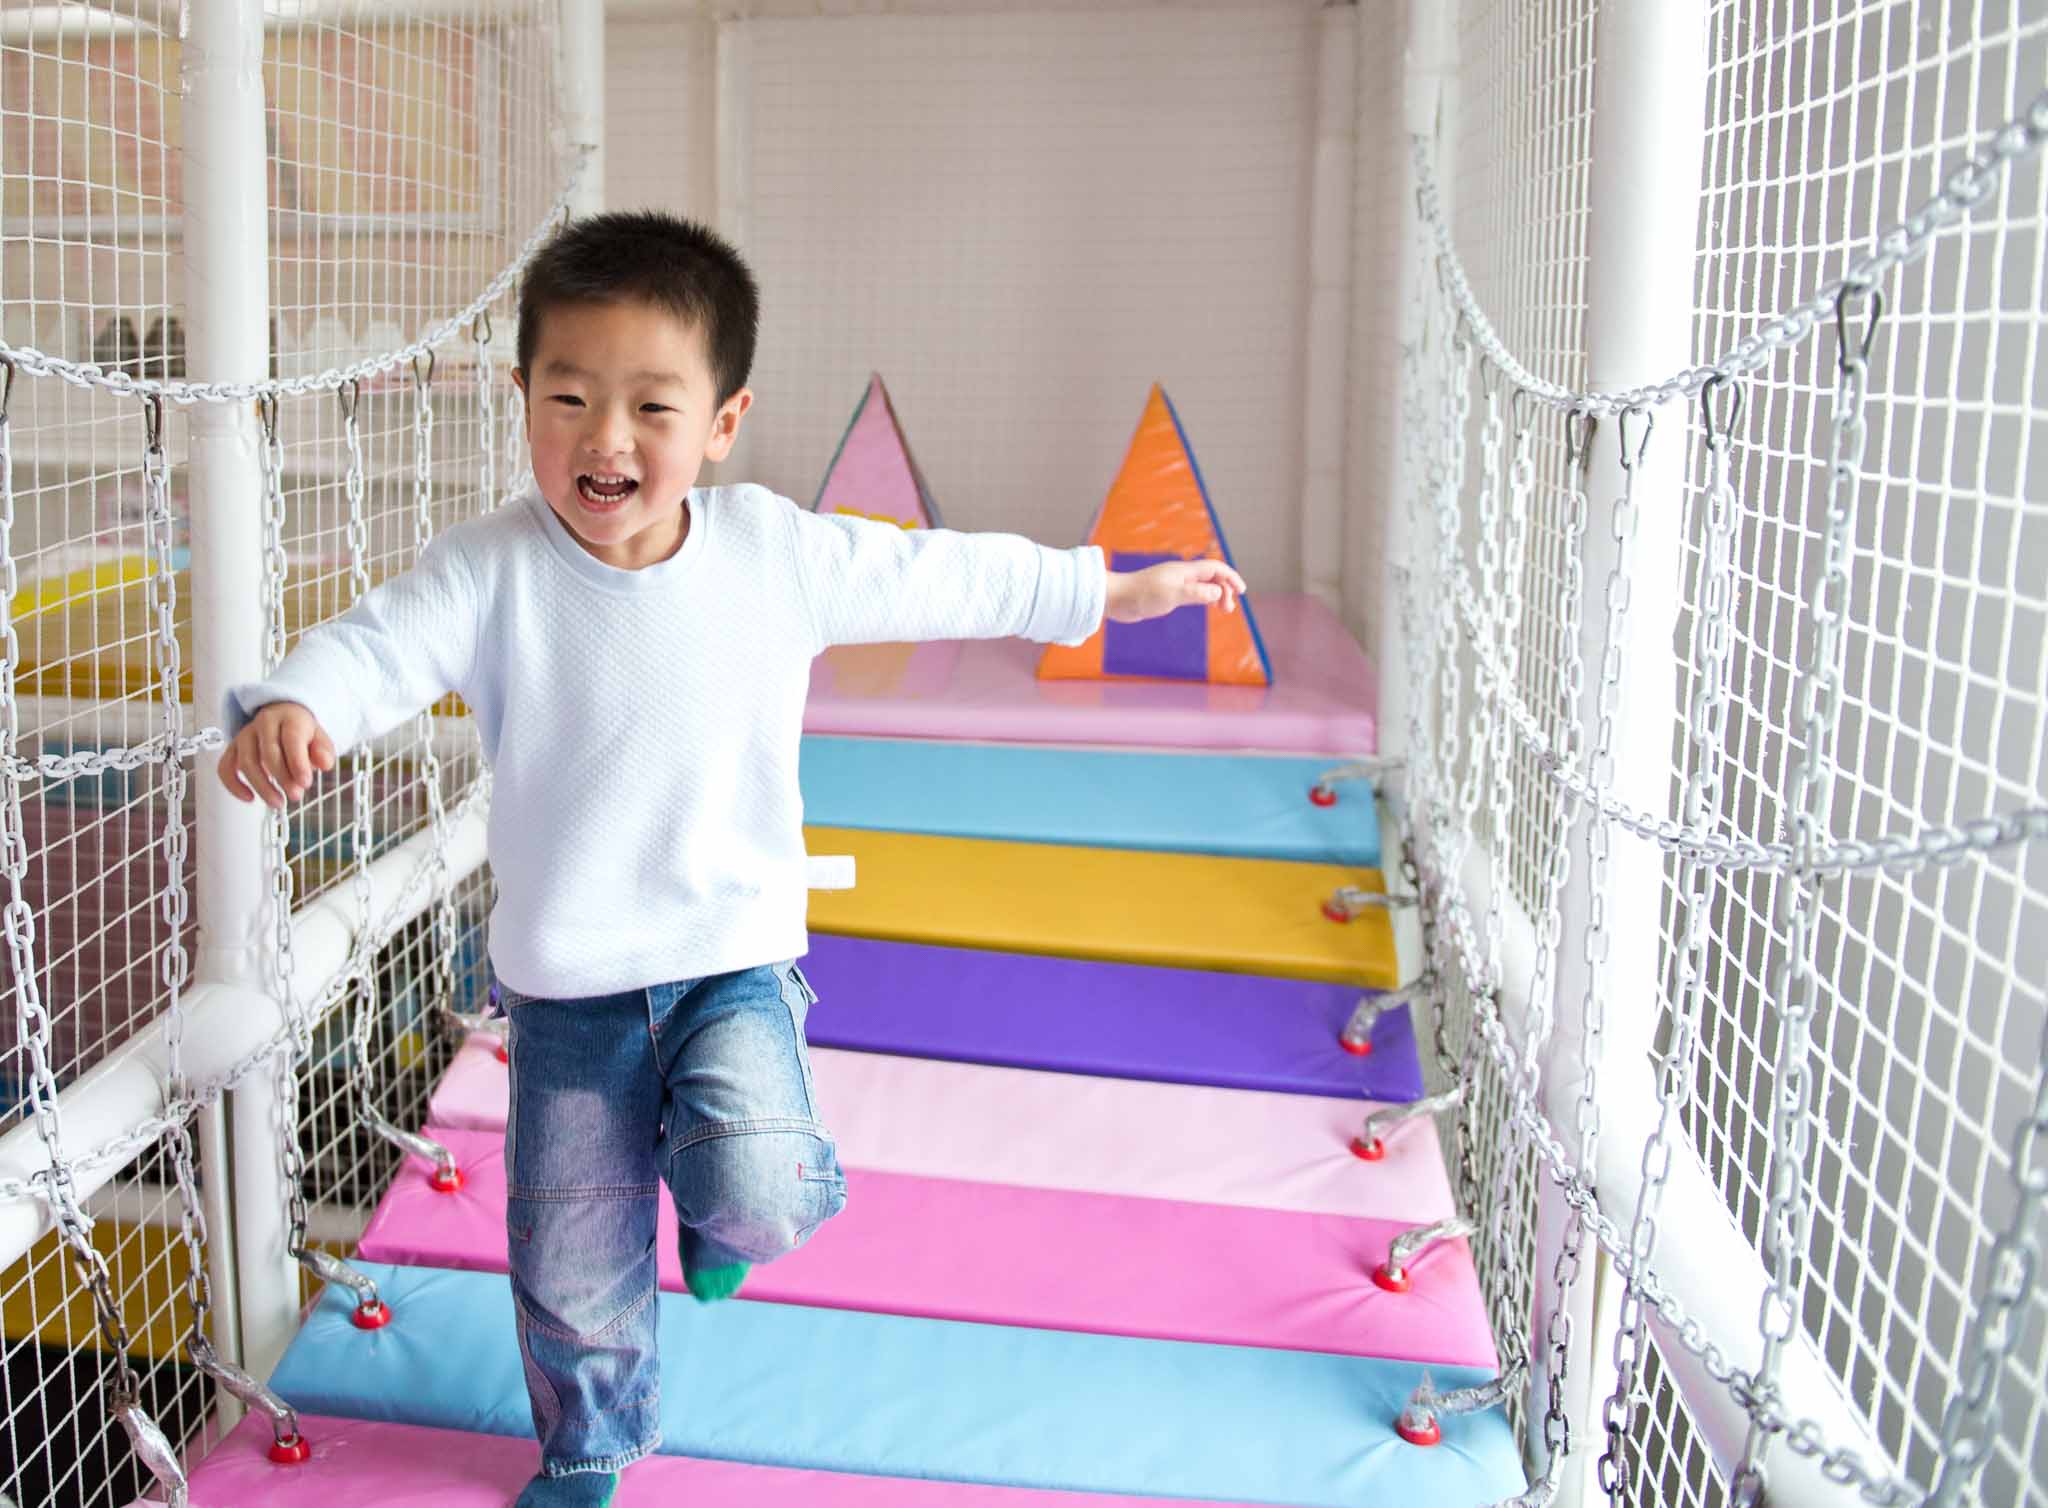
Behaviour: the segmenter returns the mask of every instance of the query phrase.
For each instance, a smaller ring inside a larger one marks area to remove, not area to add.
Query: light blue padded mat
[[[1144,753],[811,735],[802,740],[800,774],[806,821],[820,825],[1115,848],[1289,859],[1379,867],[1380,837],[1370,781],[1341,781],[1336,805],[1318,808],[1307,796],[1320,774],[1343,763],[1338,758]]]
[[[1391,1427],[1423,1370],[1414,1364],[1305,1352],[1148,1340],[741,1301],[704,1306],[683,1295],[660,1295],[664,1453],[849,1472],[1075,1490],[1341,1508],[1399,1504],[1475,1508],[1519,1491],[1525,1483],[1514,1439],[1501,1411],[1444,1419],[1440,1446],[1411,1447]],[[305,1412],[531,1437],[506,1276],[364,1264],[396,1316],[383,1330],[356,1330],[346,1289],[329,1286],[270,1380],[287,1400]],[[1431,1367],[1438,1388],[1464,1387],[1483,1379],[1473,1368]]]

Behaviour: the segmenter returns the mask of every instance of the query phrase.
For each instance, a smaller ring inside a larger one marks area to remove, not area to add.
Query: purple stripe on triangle
[[[1207,608],[1192,604],[1143,623],[1106,622],[1102,671],[1106,674],[1202,681],[1208,677]],[[1176,554],[1113,551],[1111,569],[1118,571],[1133,571],[1182,558]]]

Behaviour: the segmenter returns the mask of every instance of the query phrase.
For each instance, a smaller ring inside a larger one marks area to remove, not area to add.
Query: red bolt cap
[[[1411,1444],[1419,1446],[1434,1446],[1440,1444],[1442,1439],[1440,1427],[1434,1418],[1429,1419],[1426,1426],[1413,1426],[1404,1417],[1397,1420],[1396,1429],[1401,1438]]]
[[[1375,1137],[1368,1140],[1361,1136],[1353,1139],[1350,1145],[1352,1153],[1361,1160],[1372,1161],[1382,1160],[1386,1154],[1381,1138]]]
[[[1323,901],[1322,910],[1326,918],[1335,923],[1347,923],[1353,919],[1353,914],[1333,898]]]
[[[437,1167],[429,1179],[430,1185],[438,1193],[454,1193],[464,1186],[464,1176],[459,1167],[444,1170]]]
[[[1340,1035],[1340,1044],[1345,1051],[1353,1055],[1362,1057],[1370,1055],[1374,1049],[1370,1038],[1355,1041],[1348,1037]]]
[[[1411,1280],[1406,1268],[1395,1272],[1384,1263],[1375,1269],[1372,1275],[1374,1283],[1383,1290],[1392,1293],[1405,1293],[1411,1288]]]
[[[1335,805],[1337,801],[1337,793],[1334,787],[1318,785],[1311,788],[1309,798],[1314,805],[1327,808]]]
[[[368,1305],[358,1305],[352,1316],[353,1322],[358,1329],[372,1330],[384,1327],[392,1320],[392,1313],[387,1305],[380,1300]]]
[[[269,1450],[269,1459],[276,1464],[300,1464],[310,1460],[310,1444],[301,1433],[275,1438]]]
[[[509,1063],[509,1048],[505,1042],[501,1041],[495,1046],[495,1054],[500,1063]]]

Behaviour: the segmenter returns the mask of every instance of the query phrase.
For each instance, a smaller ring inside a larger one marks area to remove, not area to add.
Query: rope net
[[[207,1211],[226,1212],[228,1191],[206,1187],[198,1151],[225,1088],[275,1077],[290,1242],[303,1282],[358,1281],[340,1260],[408,1146],[461,1018],[483,1010],[487,871],[448,863],[450,845],[486,796],[473,730],[453,705],[363,749],[323,790],[267,823],[268,992],[278,1004],[272,1036],[236,1061],[196,1075],[193,884],[203,862],[188,759],[220,744],[216,709],[192,706],[195,579],[188,515],[189,415],[199,405],[256,406],[262,470],[261,555],[265,663],[415,556],[446,525],[494,506],[524,454],[509,388],[514,285],[525,256],[562,215],[580,164],[559,151],[554,5],[472,0],[405,8],[371,0],[274,8],[263,24],[268,288],[248,291],[268,320],[271,367],[266,378],[229,386],[187,366],[185,224],[203,187],[185,171],[185,50],[178,7],[117,0],[88,7],[15,9],[0,17],[0,532],[6,572],[2,856],[10,1010],[0,1028],[0,1132],[34,1131],[36,1173],[2,1178],[10,1209],[42,1208],[56,1228],[1,1274],[0,1499],[32,1504],[126,1504],[148,1485],[182,1498],[181,1457],[204,1451],[218,1382],[269,1417],[282,1448],[296,1436],[292,1412],[214,1353]],[[164,1108],[113,1137],[73,1133],[82,1081],[136,1047],[160,1068]],[[325,901],[349,921],[347,958],[317,978],[294,963],[292,915]]]
[[[2048,1017],[2048,659],[2048,376],[2042,247],[2048,234],[2048,23],[2022,5],[1987,6],[1966,26],[1937,5],[1833,5],[1809,19],[1712,5],[1691,363],[1629,391],[1590,392],[1584,363],[1588,218],[1599,176],[1589,119],[1598,6],[1463,4],[1447,111],[1414,156],[1422,267],[1403,345],[1401,659],[1407,670],[1403,832],[1423,920],[1439,1074],[1469,1086],[1447,1136],[1542,1501],[1567,1446],[1614,1503],[1755,1504],[1796,1478],[1842,1501],[2048,1503],[2043,1299],[2037,1281]],[[1597,1261],[1618,1280],[1620,1303],[1595,1312],[1570,1298]],[[1613,918],[1644,902],[1616,888],[1649,879],[1648,938],[1618,934]],[[1711,1241],[1734,1260],[1703,1281],[1685,1249]],[[1627,693],[1670,673],[1669,706],[1627,707]]]

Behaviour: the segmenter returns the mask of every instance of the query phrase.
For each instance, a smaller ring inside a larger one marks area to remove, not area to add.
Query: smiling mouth
[[[621,476],[597,476],[586,474],[577,476],[576,485],[579,496],[586,505],[599,509],[608,509],[618,507],[638,490],[638,480]]]

